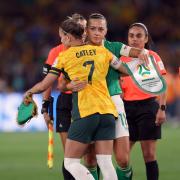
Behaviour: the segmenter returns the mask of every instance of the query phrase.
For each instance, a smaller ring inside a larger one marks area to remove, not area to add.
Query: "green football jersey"
[[[106,79],[109,92],[109,93],[111,96],[121,94],[122,92],[122,90],[119,84],[119,81],[120,75],[119,71],[118,71],[114,69],[110,66],[109,67],[108,73]],[[120,42],[112,42],[105,40],[104,43],[104,47],[108,49],[111,52],[118,58],[120,58],[120,51],[122,47],[124,44]]]

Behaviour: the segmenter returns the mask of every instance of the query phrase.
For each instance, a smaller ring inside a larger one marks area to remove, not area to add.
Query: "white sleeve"
[[[110,64],[112,68],[113,67],[115,69],[119,69],[119,68],[122,63],[122,61],[120,61],[117,57],[113,55],[113,58]]]
[[[120,50],[120,55],[123,56],[129,57],[129,53],[131,49],[131,47],[124,44],[123,44],[121,49]]]

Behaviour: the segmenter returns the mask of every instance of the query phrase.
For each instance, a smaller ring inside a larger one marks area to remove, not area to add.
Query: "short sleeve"
[[[158,68],[161,74],[164,75],[166,74],[166,72],[163,62],[158,54],[152,51],[148,51],[150,52],[148,53],[154,57]]]
[[[61,52],[58,57],[57,56],[52,66],[50,71],[49,72],[53,74],[60,75],[61,70],[64,68],[63,61],[63,56],[61,54]]]

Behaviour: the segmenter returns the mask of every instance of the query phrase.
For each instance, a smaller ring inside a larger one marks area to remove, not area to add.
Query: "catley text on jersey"
[[[89,50],[82,50],[76,53],[76,57],[79,58],[83,56],[91,56],[96,55],[96,49],[91,49]]]

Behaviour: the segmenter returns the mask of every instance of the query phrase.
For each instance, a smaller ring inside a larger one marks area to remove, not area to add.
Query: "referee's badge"
[[[133,58],[133,60],[129,62],[125,63],[125,67],[126,67],[130,75],[137,86],[146,93],[155,94],[155,95],[163,93],[166,89],[166,84],[164,79],[160,74],[156,66],[155,61],[153,56],[150,56],[149,59],[149,63],[147,66],[141,63],[141,62],[142,61],[137,58]]]

